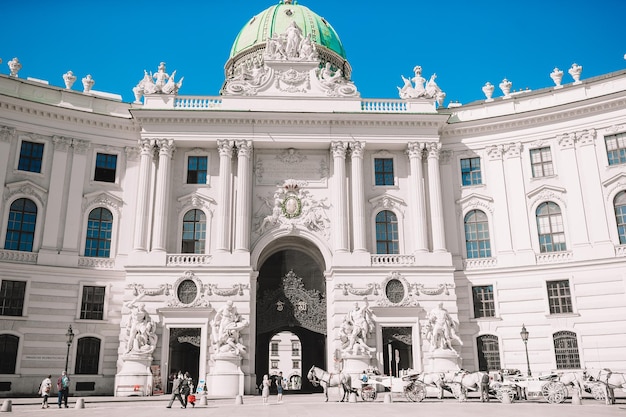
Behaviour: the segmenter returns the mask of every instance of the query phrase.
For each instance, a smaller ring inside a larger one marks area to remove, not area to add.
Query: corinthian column
[[[223,253],[230,252],[230,231],[231,221],[230,217],[231,201],[231,176],[232,174],[231,161],[233,153],[233,142],[226,140],[218,140],[218,150],[220,157],[219,177],[220,181],[219,197],[217,211],[217,251]]]
[[[335,179],[334,184],[333,200],[335,204],[333,227],[335,250],[337,252],[348,252],[347,237],[347,231],[346,216],[347,210],[346,206],[345,187],[346,168],[345,165],[346,147],[344,143],[339,141],[331,142],[331,149],[333,156],[333,164],[334,170],[333,174]]]
[[[142,140],[137,141],[141,150],[140,155],[139,177],[138,181],[136,213],[135,218],[135,225],[133,251],[147,251],[147,246],[146,242],[147,238],[147,224],[149,215],[148,208],[148,202],[150,179],[152,156],[154,144],[154,140]]]
[[[152,250],[159,251],[166,251],[165,244],[166,240],[167,218],[167,212],[169,196],[170,163],[175,149],[174,139],[162,139],[157,141],[157,145],[159,149],[159,162],[157,174],[155,196],[155,209],[153,232],[153,241]]]
[[[442,203],[440,174],[439,169],[439,158],[441,147],[441,143],[430,143],[425,146],[428,152],[428,158],[427,162],[428,168],[429,190],[431,213],[431,221],[433,244],[433,252],[446,252],[445,238],[445,234]]]
[[[235,230],[235,252],[249,252],[249,248],[251,221],[251,208],[250,187],[251,177],[250,173],[251,169],[252,141],[241,140],[236,142],[238,157],[236,209]]]
[[[415,237],[415,251],[420,252],[428,252],[427,224],[423,167],[422,162],[424,145],[421,143],[413,142],[408,144],[407,152],[409,157],[411,173],[410,182],[412,190],[410,194],[412,201],[413,210],[412,210]]]
[[[352,191],[353,235],[353,248],[354,252],[367,252],[365,235],[366,225],[364,209],[364,202],[363,159],[365,144],[364,142],[353,142],[350,144],[351,150],[351,169]]]

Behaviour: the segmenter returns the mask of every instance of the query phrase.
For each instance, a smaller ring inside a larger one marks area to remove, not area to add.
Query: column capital
[[[504,147],[501,145],[493,145],[487,148],[487,153],[490,159],[493,160],[502,160],[504,151]]]
[[[505,156],[508,158],[518,158],[521,156],[521,152],[523,149],[523,145],[519,142],[515,142],[517,143],[512,143],[505,145],[504,144],[504,148]]]
[[[332,141],[331,144],[331,149],[334,158],[345,158],[347,150],[347,147],[345,143],[341,141]]]
[[[90,146],[90,142],[85,140],[77,139],[72,139],[72,145],[75,154],[86,154],[86,153]]]
[[[590,130],[586,130],[579,132],[576,133],[576,137],[577,141],[580,146],[593,145],[595,142],[597,135],[596,130],[594,129],[588,129]]]
[[[217,142],[218,151],[220,156],[221,157],[225,156],[231,158],[233,154],[233,142],[229,140],[222,139],[217,141]]]
[[[152,152],[155,144],[154,140],[150,139],[139,139],[138,142],[138,147],[139,145],[141,155],[152,155]]]
[[[54,148],[55,151],[67,152],[72,144],[72,139],[60,136],[55,135],[52,137],[52,141]]]
[[[423,159],[424,144],[419,142],[409,142],[407,145],[407,151],[406,151],[410,159],[415,158],[421,160]]]
[[[567,134],[558,135],[557,138],[557,142],[558,144],[562,149],[566,149],[573,148],[575,144],[575,134],[571,133],[565,133]]]
[[[430,159],[432,158],[439,159],[441,148],[442,148],[442,144],[437,142],[432,142],[434,143],[429,143],[425,144],[425,149],[427,150],[428,154],[428,158]]]
[[[237,142],[236,140],[237,153],[239,157],[246,157],[250,158],[252,153],[253,148],[252,141],[250,140],[238,140]]]
[[[172,157],[174,153],[176,148],[175,143],[173,139],[157,139],[156,142],[157,147],[158,145],[159,151],[159,155],[161,155],[166,156],[170,158]]]
[[[0,142],[9,142],[14,138],[16,133],[16,129],[11,127],[4,126],[0,126]]]
[[[354,142],[350,142],[351,156],[353,158],[360,158],[362,159],[364,154],[365,148],[365,142],[359,141],[352,141]]]

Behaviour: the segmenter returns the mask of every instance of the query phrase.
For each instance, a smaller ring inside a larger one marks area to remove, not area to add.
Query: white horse
[[[453,392],[453,394],[461,400],[466,401],[467,390],[475,390],[479,392],[481,399],[484,395],[488,395],[488,393],[482,393],[482,386],[481,382],[486,373],[481,371],[473,372],[462,370],[457,371],[448,371],[443,374],[443,382],[445,386],[449,386],[453,384],[458,384],[459,389],[458,393]]]
[[[416,375],[411,378],[412,379],[420,382],[428,386],[433,386],[437,388],[438,392],[437,398],[442,399],[443,397],[444,385],[443,376],[444,378],[444,373],[435,372],[429,373],[425,372]]]
[[[348,399],[347,398],[352,391],[351,381],[351,377],[349,374],[339,373],[330,373],[316,366],[312,366],[307,375],[308,380],[315,386],[321,385],[324,391],[326,402],[328,401],[328,387],[337,387],[341,386],[343,392],[341,402]]]

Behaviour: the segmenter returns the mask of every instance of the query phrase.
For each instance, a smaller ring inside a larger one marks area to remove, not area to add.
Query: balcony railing
[[[115,259],[110,258],[88,257],[79,257],[78,262],[78,267],[97,269],[111,269],[115,267]]]
[[[167,266],[199,266],[206,265],[210,264],[212,257],[211,255],[201,254],[167,254]]]
[[[573,258],[573,253],[570,251],[562,251],[560,252],[555,252],[536,254],[536,260],[537,264],[541,264],[556,263],[571,261]]]
[[[464,270],[471,270],[487,268],[495,267],[497,264],[497,258],[473,258],[464,260]]]
[[[413,265],[415,262],[415,257],[412,255],[383,254],[377,254],[375,255],[371,255],[371,262],[372,266],[377,266],[400,265]]]
[[[17,251],[5,250],[0,250],[0,261],[35,264],[37,263],[38,254],[34,252]]]
[[[174,109],[195,110],[207,110],[220,109],[222,106],[222,102],[221,98],[217,97],[195,96],[179,96],[174,101]]]

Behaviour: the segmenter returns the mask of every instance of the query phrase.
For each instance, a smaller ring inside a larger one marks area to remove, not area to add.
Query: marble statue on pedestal
[[[235,356],[239,356],[246,352],[246,347],[243,345],[240,331],[248,326],[249,322],[238,313],[236,308],[233,304],[233,300],[228,300],[226,304],[218,310],[216,315],[211,322],[212,336],[212,345],[215,353],[227,354],[231,354]]]
[[[145,309],[145,303],[136,303],[140,297],[123,304],[131,310],[130,318],[126,327],[126,333],[128,337],[126,345],[125,354],[130,354],[149,355],[155,350],[157,342],[156,328],[156,324],[152,319],[150,315]]]
[[[417,65],[414,69],[414,76],[410,79],[402,76],[404,83],[403,87],[398,87],[399,95],[401,99],[417,99],[415,98],[438,99],[446,96],[445,94],[440,88],[435,81],[437,75],[433,74],[428,81],[422,76],[422,67]]]
[[[438,349],[455,351],[452,345],[452,340],[454,340],[461,345],[463,344],[457,333],[458,324],[454,321],[448,312],[443,306],[443,303],[439,303],[437,307],[431,310],[428,315],[428,322],[425,326],[425,336],[430,343],[430,351],[440,350]]]
[[[349,312],[345,316],[340,329],[339,340],[340,338],[342,353],[355,355],[364,354],[370,355],[374,349],[368,346],[366,342],[367,338],[374,329],[373,313],[366,298],[364,307],[360,307],[358,302],[354,302],[354,308]]]

